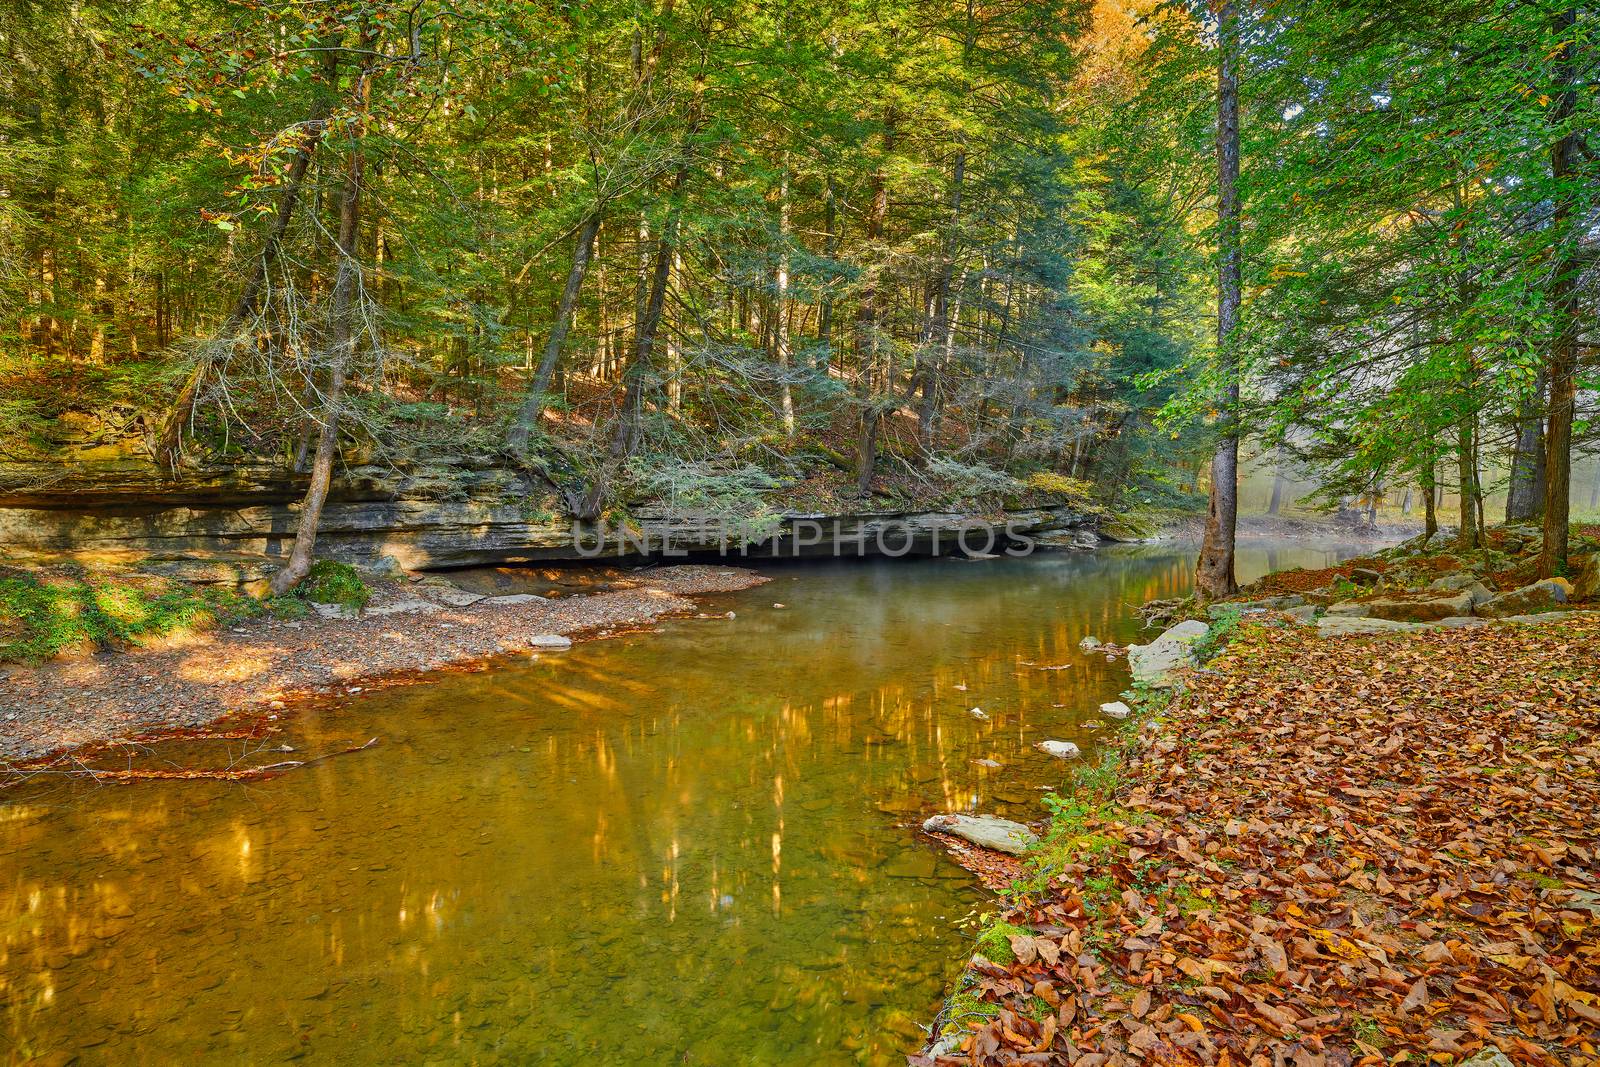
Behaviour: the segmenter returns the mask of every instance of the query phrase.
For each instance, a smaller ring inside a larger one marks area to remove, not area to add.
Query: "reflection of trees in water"
[[[1123,642],[1135,636],[1129,605],[1188,591],[1188,556],[1165,549],[982,564],[946,562],[828,567],[735,600],[737,620],[688,621],[489,674],[457,676],[296,719],[289,739],[305,752],[381,735],[374,752],[249,787],[190,782],[113,789],[76,786],[16,799],[0,823],[0,849],[15,859],[13,880],[0,887],[0,992],[7,1036],[31,1035],[40,1048],[68,1048],[143,1018],[151,1056],[235,1049],[223,1020],[262,1053],[298,1047],[302,1027],[318,1055],[370,1052],[380,1031],[402,1060],[500,1035],[505,1047],[537,1048],[552,1024],[571,1028],[575,1049],[612,1050],[621,1011],[651,1024],[644,1059],[686,1032],[721,1041],[744,1021],[779,1018],[778,1030],[738,1035],[753,1048],[780,1049],[797,1034],[880,1033],[879,1014],[936,998],[945,977],[929,962],[955,958],[952,923],[976,897],[956,871],[896,823],[913,821],[924,807],[994,806],[997,787],[1026,807],[1062,770],[1030,750],[1046,731],[1068,730],[1124,684],[1124,668],[1077,649],[1085,634]],[[993,753],[1006,767],[991,773],[970,761]]]

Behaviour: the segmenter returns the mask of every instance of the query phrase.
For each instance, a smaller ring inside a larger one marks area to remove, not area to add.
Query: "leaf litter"
[[[910,1056],[910,1064],[1233,1065],[1256,1067],[1370,1067],[1381,1064],[1459,1064],[1496,1049],[1516,1065],[1600,1064],[1600,625],[1599,613],[1540,627],[1501,626],[1390,637],[1319,638],[1308,630],[1250,623],[1131,744],[1119,785],[1073,832],[1100,845],[1053,859],[1019,884],[1007,921],[1028,932],[1011,939],[1013,963],[974,958],[965,992],[982,1000],[993,1017],[968,1012],[954,1052]]]

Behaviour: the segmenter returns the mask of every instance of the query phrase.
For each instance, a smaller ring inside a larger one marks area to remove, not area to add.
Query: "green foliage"
[[[774,535],[781,524],[781,515],[773,506],[769,493],[778,486],[772,475],[752,464],[677,461],[661,456],[639,456],[631,461],[628,469],[630,498],[666,507],[678,515],[695,514],[723,524],[737,540],[754,543]]]
[[[235,592],[156,579],[109,576],[70,569],[65,573],[45,576],[12,571],[0,576],[0,660],[34,663],[73,651],[113,648],[186,631],[206,630],[251,616],[261,610],[255,601]]]
[[[294,590],[294,595],[306,601],[337,605],[353,611],[358,611],[366,606],[371,596],[371,591],[353,566],[333,560],[319,560],[313,564],[305,579]]]
[[[1240,610],[1236,607],[1224,605],[1216,616],[1209,620],[1209,628],[1206,634],[1194,643],[1192,647],[1199,663],[1203,665],[1219,654],[1239,628],[1242,616]]]
[[[946,457],[934,457],[927,463],[927,473],[934,482],[942,487],[944,498],[952,502],[974,502],[1001,505],[1019,495],[1024,484],[1011,475],[981,463],[966,463]]]

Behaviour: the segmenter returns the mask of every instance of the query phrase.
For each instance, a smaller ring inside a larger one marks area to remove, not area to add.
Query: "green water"
[[[345,699],[294,717],[268,740],[306,757],[379,738],[376,746],[260,782],[162,781],[113,786],[44,779],[0,793],[0,1052],[8,1062],[151,1063],[811,1064],[903,1063],[966,951],[958,925],[986,896],[911,827],[929,812],[968,808],[1034,818],[1041,788],[1059,784],[1064,767],[1031,748],[1045,737],[1077,741],[1091,756],[1097,733],[1083,723],[1126,684],[1125,667],[1079,651],[1079,638],[1133,639],[1132,604],[1186,591],[1190,559],[1177,551],[1142,549],[983,562],[830,563],[771,569],[772,584],[711,602],[736,619],[688,620],[479,673]],[[149,767],[286,759],[240,739],[169,743],[130,757]],[[1324,565],[1328,553],[1284,549],[1272,563]],[[1254,549],[1240,560],[1245,578],[1267,569],[1267,553]]]

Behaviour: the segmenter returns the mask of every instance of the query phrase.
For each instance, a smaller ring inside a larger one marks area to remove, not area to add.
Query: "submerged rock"
[[[1502,617],[1534,613],[1555,609],[1571,600],[1572,587],[1564,578],[1553,578],[1540,580],[1513,591],[1502,594],[1477,607],[1477,613],[1489,617]]]
[[[1102,646],[1102,642],[1096,637],[1092,635],[1087,635],[1081,639],[1078,644],[1080,649],[1087,651],[1095,650]]]
[[[1081,754],[1079,747],[1073,742],[1054,740],[1046,740],[1039,743],[1036,747],[1048,754],[1057,758],[1064,759],[1078,758]]]
[[[1013,855],[1021,855],[1037,842],[1037,836],[1022,824],[991,815],[942,814],[931,817],[922,824],[923,831],[951,834],[980,847]]]
[[[1197,620],[1185,620],[1170,628],[1149,644],[1128,646],[1128,655],[1134,682],[1160,688],[1170,687],[1174,683],[1173,672],[1196,664],[1198,658],[1193,646],[1209,632],[1209,626]]]
[[[975,719],[981,721],[989,721],[990,716],[979,707],[974,707],[969,710],[969,714]]]
[[[526,642],[527,646],[532,649],[562,650],[571,648],[573,643],[571,639],[561,635],[545,634],[529,637]]]

